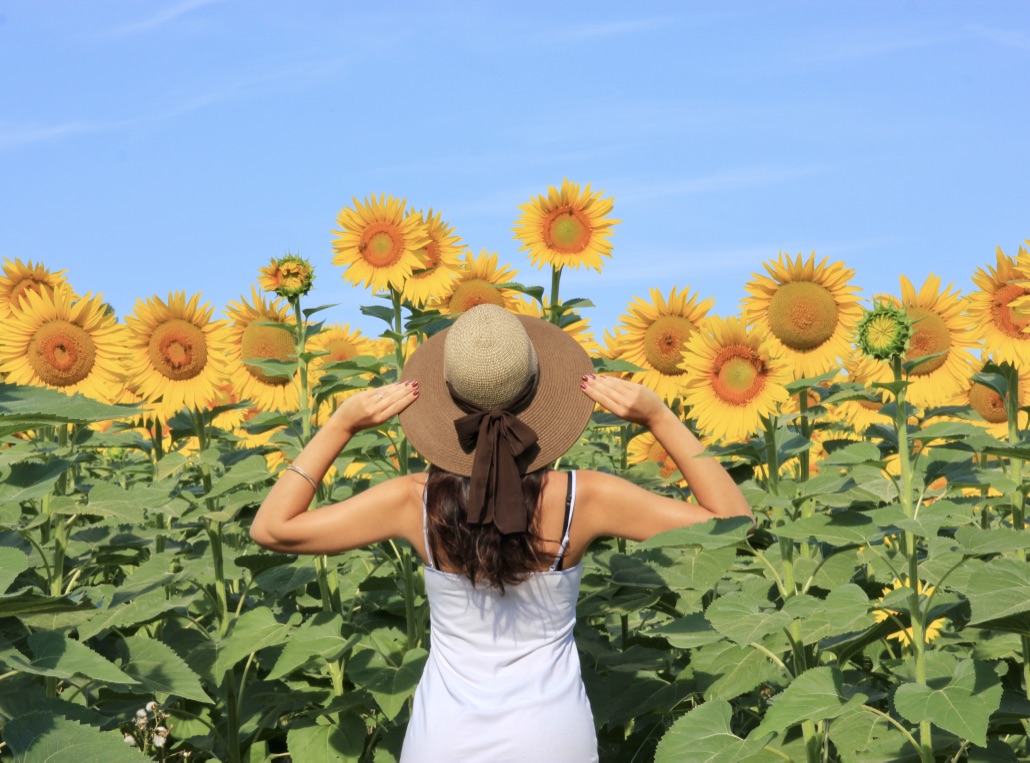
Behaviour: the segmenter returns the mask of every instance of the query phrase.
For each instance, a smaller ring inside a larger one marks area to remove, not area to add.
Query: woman
[[[417,691],[402,753],[402,762],[551,760],[569,763],[597,760],[596,736],[572,634],[584,553],[596,537],[614,536],[637,540],[715,517],[754,516],[736,484],[713,457],[696,458],[703,446],[651,390],[624,380],[594,376],[589,358],[576,342],[553,324],[482,304],[462,314],[451,327],[426,341],[409,359],[400,382],[361,392],[345,400],[269,493],[254,520],[250,535],[262,546],[287,553],[337,553],[389,539],[407,540],[424,561],[431,618],[431,653]],[[650,492],[613,475],[593,471],[563,472],[549,467],[580,438],[596,402],[622,419],[647,427],[668,452],[689,483],[697,503],[687,503]],[[307,512],[317,482],[355,432],[380,426],[398,413],[407,438],[431,466],[429,472],[394,478],[334,505]]]

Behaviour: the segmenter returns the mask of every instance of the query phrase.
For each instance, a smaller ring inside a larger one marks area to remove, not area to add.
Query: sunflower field
[[[489,302],[554,322],[585,346],[599,373],[620,374],[655,390],[728,468],[759,518],[714,521],[660,535],[644,543],[599,541],[585,557],[576,636],[603,761],[1013,761],[1030,759],[1030,532],[1026,532],[1030,405],[1030,252],[1003,253],[971,274],[976,291],[965,295],[930,274],[920,286],[900,275],[898,292],[862,298],[845,263],[781,254],[757,266],[737,316],[712,315],[714,301],[681,285],[630,300],[618,324],[598,337],[588,320],[589,299],[560,295],[564,269],[601,269],[612,255],[613,199],[568,180],[523,204],[512,232],[545,284],[525,283],[491,251],[471,252],[441,215],[387,195],[354,201],[340,212],[332,242],[334,272],[370,298],[360,312],[383,323],[377,337],[329,319],[339,308],[313,302],[314,269],[293,253],[256,267],[257,282],[219,315],[195,293],[145,296],[121,319],[98,295],[78,294],[64,272],[40,263],[4,260],[0,286],[0,759],[100,761],[396,761],[431,636],[420,560],[409,546],[391,543],[331,557],[295,557],[263,551],[248,537],[251,519],[271,484],[340,401],[358,389],[392,382],[419,343],[473,305]],[[651,489],[689,500],[690,488],[655,438],[599,410],[581,440],[556,466],[615,472]],[[313,509],[426,465],[394,425],[353,438],[320,484]]]

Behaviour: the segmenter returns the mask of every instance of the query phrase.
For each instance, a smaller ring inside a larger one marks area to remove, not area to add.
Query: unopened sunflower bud
[[[309,292],[313,284],[314,272],[313,266],[306,260],[297,255],[288,253],[278,259],[272,258],[269,266],[260,268],[258,279],[261,288],[266,291],[273,292],[288,299],[305,295]]]
[[[874,309],[865,311],[857,326],[856,343],[864,354],[875,359],[888,361],[895,357],[903,356],[908,349],[913,331],[912,322],[904,309],[888,304],[877,304]]]

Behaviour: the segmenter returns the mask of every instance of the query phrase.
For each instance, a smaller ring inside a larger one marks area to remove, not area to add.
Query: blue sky
[[[260,266],[288,250],[310,258],[319,277],[312,304],[339,303],[328,318],[373,329],[357,305],[374,303],[367,292],[348,286],[330,261],[336,215],[352,198],[384,193],[405,197],[413,207],[438,209],[475,253],[485,248],[519,269],[523,283],[546,285],[550,276],[532,268],[511,236],[519,205],[567,177],[615,197],[614,251],[603,272],[568,272],[562,296],[589,296],[598,306],[587,313],[598,334],[615,324],[631,298],[676,285],[716,299],[715,313],[735,314],[750,276],[781,251],[845,261],[865,295],[897,289],[901,273],[920,285],[930,271],[968,293],[974,269],[993,262],[997,245],[1011,255],[1030,232],[1030,2],[388,2],[255,2],[240,0],[0,0],[0,255],[64,268],[77,291],[101,292],[123,317],[140,297],[199,291],[218,308],[248,292]]]

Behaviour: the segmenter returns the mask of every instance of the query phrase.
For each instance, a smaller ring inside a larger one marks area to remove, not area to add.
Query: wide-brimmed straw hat
[[[593,372],[592,362],[582,347],[559,327],[535,317],[514,314],[497,305],[483,304],[464,312],[453,325],[429,338],[407,361],[400,379],[419,381],[419,398],[400,414],[400,423],[409,441],[426,460],[444,470],[464,476],[472,476],[475,447],[465,450],[453,423],[467,415],[470,404],[482,410],[506,409],[536,433],[536,443],[516,459],[520,474],[533,471],[555,461],[576,443],[589,422],[594,403],[580,389],[582,376]],[[459,406],[452,392],[465,401],[465,409]]]

